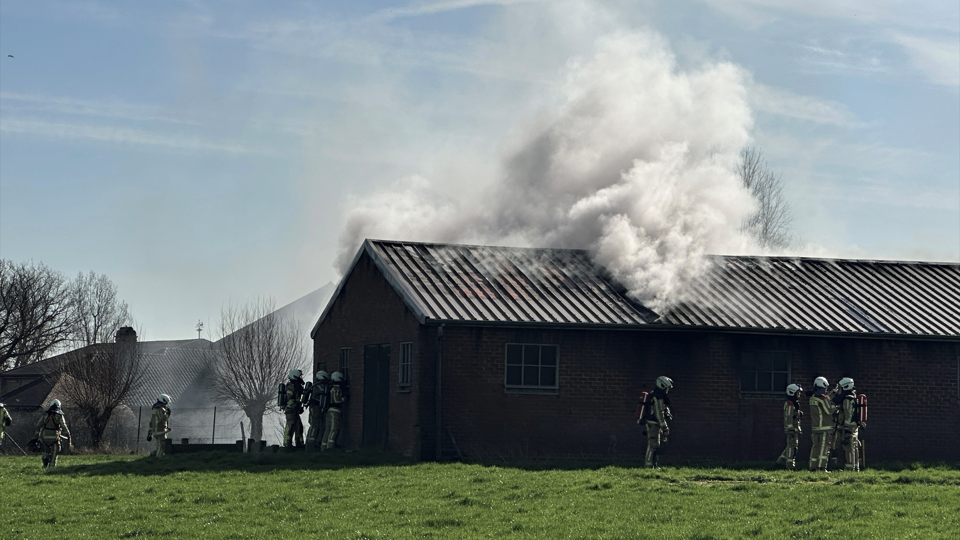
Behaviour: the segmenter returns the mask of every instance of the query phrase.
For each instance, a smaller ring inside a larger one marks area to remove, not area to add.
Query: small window
[[[509,388],[554,389],[558,388],[558,346],[554,345],[526,344],[507,344],[506,353],[505,386]]]
[[[742,353],[740,390],[746,392],[771,392],[782,393],[790,381],[790,361],[787,351],[754,351]]]
[[[412,375],[412,343],[400,343],[399,379],[398,385],[402,387],[408,387],[411,385]]]
[[[340,371],[346,381],[350,381],[350,356],[351,348],[341,348],[340,350],[338,371]]]

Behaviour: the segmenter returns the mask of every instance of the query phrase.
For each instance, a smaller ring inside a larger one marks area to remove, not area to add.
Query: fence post
[[[217,408],[215,405],[213,413],[213,431],[212,435],[211,444],[215,444],[215,440],[216,418]]]

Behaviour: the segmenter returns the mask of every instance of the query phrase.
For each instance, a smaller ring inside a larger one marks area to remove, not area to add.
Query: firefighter
[[[171,400],[170,396],[166,394],[160,394],[152,408],[150,424],[147,437],[148,443],[156,437],[156,450],[154,454],[158,459],[165,455],[165,441],[170,430],[169,425],[169,419],[172,413],[169,404]]]
[[[784,430],[786,437],[786,447],[778,459],[777,464],[783,466],[788,469],[795,469],[795,460],[798,447],[801,430],[800,420],[803,414],[799,407],[798,400],[803,389],[797,384],[790,384],[786,389],[786,393],[787,397],[783,406],[783,414]]]
[[[329,402],[330,384],[330,378],[327,372],[321,370],[316,373],[314,385],[310,388],[309,393],[304,392],[304,400],[307,404],[309,413],[309,422],[310,426],[307,432],[307,450],[310,451],[319,447],[321,438],[324,431],[324,417]]]
[[[12,418],[11,416],[5,407],[6,404],[0,403],[0,446],[1,448],[5,435],[6,429],[12,425]]]
[[[654,390],[651,395],[649,405],[646,410],[645,423],[648,444],[645,459],[645,466],[649,468],[659,468],[658,462],[662,444],[667,442],[670,431],[668,421],[673,419],[669,408],[670,402],[667,394],[673,387],[673,381],[669,377],[659,376],[656,381]]]
[[[342,409],[347,399],[344,390],[344,379],[341,372],[335,371],[331,376],[331,382],[329,390],[329,403],[326,414],[324,430],[321,440],[321,450],[323,451],[336,449],[337,440],[340,430],[342,415]]]
[[[859,471],[859,427],[857,409],[857,396],[853,378],[846,377],[840,380],[838,384],[840,389],[839,396],[841,398],[837,423],[839,441],[843,450],[844,462],[844,471]]]
[[[36,437],[41,444],[43,469],[50,470],[56,466],[62,438],[66,438],[69,444],[71,436],[62,411],[61,402],[57,399],[53,399],[48,408],[38,420],[36,427]]]
[[[304,382],[302,378],[302,371],[298,369],[289,370],[288,381],[285,386],[286,398],[286,404],[284,410],[286,421],[284,432],[284,447],[288,450],[292,450],[295,444],[297,448],[303,448],[303,426],[300,414],[304,411],[301,402],[304,386]]]
[[[829,384],[825,377],[817,377],[814,382],[814,389],[809,401],[811,418],[811,429],[812,445],[809,460],[809,468],[812,472],[817,470],[826,472],[831,448],[831,435],[834,429],[834,423],[833,416],[836,411],[836,407],[832,401],[834,390],[827,391]]]

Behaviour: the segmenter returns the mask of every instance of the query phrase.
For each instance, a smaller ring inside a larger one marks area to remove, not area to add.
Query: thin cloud
[[[801,120],[825,124],[850,127],[860,125],[854,115],[841,103],[824,101],[809,97],[795,94],[785,90],[757,83],[750,88],[750,102],[755,110]]]
[[[61,139],[86,140],[117,144],[130,144],[193,151],[208,151],[238,154],[281,155],[279,151],[267,148],[247,146],[239,143],[211,141],[195,136],[157,133],[144,130],[111,126],[46,121],[30,119],[6,118],[0,126],[0,132],[12,134]]]
[[[374,14],[370,19],[383,20],[388,20],[406,17],[413,17],[429,15],[481,6],[507,6],[525,3],[541,2],[545,0],[450,0],[448,1],[419,3],[410,5],[405,7],[386,9]]]
[[[12,92],[1,92],[0,101],[9,108],[10,101],[16,103],[18,109],[78,115],[96,116],[137,121],[156,121],[181,124],[200,125],[196,121],[181,119],[154,113],[155,107],[143,105],[126,103],[118,101],[97,101],[55,96],[37,95]]]
[[[960,41],[955,40],[934,40],[912,36],[901,33],[893,33],[893,39],[904,47],[910,55],[915,66],[929,77],[935,83],[955,87],[960,87]]]

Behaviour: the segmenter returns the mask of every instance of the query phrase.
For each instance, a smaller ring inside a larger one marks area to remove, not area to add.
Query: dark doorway
[[[390,345],[385,344],[379,345],[368,345],[364,347],[363,406],[363,419],[362,438],[363,446],[382,449],[386,447],[388,430],[389,400]]]

